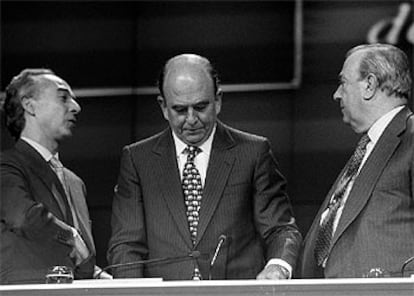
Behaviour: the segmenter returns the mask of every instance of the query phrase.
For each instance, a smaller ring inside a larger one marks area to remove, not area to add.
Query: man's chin
[[[184,138],[184,142],[189,145],[200,145],[205,141],[204,137],[200,136],[187,136]]]
[[[69,129],[67,130],[60,135],[60,140],[64,140],[68,138],[72,137],[73,133],[72,130]]]
[[[343,122],[348,125],[350,124],[350,120],[349,120],[348,116],[347,116],[343,114],[342,119]]]

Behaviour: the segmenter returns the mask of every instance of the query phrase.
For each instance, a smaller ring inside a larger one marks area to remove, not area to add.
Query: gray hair
[[[12,79],[8,86],[6,87],[4,101],[0,103],[5,114],[6,126],[13,138],[18,139],[25,125],[24,110],[22,106],[22,98],[36,95],[39,90],[38,83],[38,76],[49,74],[55,75],[54,74],[53,70],[40,68],[38,69],[25,69]]]
[[[359,65],[360,79],[365,79],[370,73],[376,76],[378,80],[380,89],[390,95],[394,95],[401,98],[409,99],[411,92],[411,78],[409,62],[406,54],[400,49],[392,45],[379,43],[377,44],[366,44],[357,46],[349,50],[346,55],[346,58],[357,51],[363,51],[364,54]]]

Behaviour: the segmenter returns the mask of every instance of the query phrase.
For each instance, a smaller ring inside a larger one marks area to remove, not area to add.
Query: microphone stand
[[[197,258],[201,255],[199,251],[193,251],[189,253],[190,254],[179,256],[171,257],[157,258],[144,260],[132,261],[134,262],[121,263],[109,265],[101,269],[94,278],[94,279],[98,279],[101,274],[109,269],[121,267],[134,266],[132,265],[145,264],[166,263],[177,261],[181,261],[192,260]]]
[[[227,238],[227,236],[223,234],[221,235],[220,235],[216,248],[212,258],[210,262],[209,268],[208,279],[211,280],[212,280],[212,269],[214,265],[220,251],[223,244]]]
[[[404,277],[404,274],[406,266],[411,262],[414,261],[414,256],[409,258],[403,263],[403,264],[401,268],[401,276]]]

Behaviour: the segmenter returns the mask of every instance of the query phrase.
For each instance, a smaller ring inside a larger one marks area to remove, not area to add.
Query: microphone
[[[414,256],[409,258],[403,263],[403,264],[401,268],[401,276],[404,277],[404,274],[406,266],[411,262],[414,261]]]
[[[200,257],[201,255],[200,251],[195,250],[185,255],[170,257],[166,257],[150,259],[134,261],[131,262],[121,263],[109,265],[101,269],[94,278],[94,279],[98,279],[101,274],[109,269],[123,267],[136,265],[143,264],[167,263],[169,263],[170,262],[192,260]]]
[[[211,280],[212,278],[212,269],[214,265],[220,251],[223,244],[227,238],[227,236],[223,234],[219,236],[219,239],[214,253],[212,258],[210,262],[208,279]]]

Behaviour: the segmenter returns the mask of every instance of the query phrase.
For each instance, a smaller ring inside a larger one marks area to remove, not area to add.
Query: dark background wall
[[[50,67],[76,89],[131,87],[154,85],[158,71],[165,59],[182,52],[196,52],[211,58],[221,74],[223,84],[254,82],[290,82],[294,77],[294,1],[192,2],[116,2],[104,1],[84,3],[80,1],[20,2],[2,1],[0,5],[1,13],[1,71],[0,82],[2,92],[13,76],[25,67]],[[350,47],[367,42],[367,35],[371,28],[382,20],[392,19],[399,15],[400,3],[408,3],[410,10],[414,9],[414,4],[406,1],[327,1],[303,1],[303,35],[301,84],[296,88],[292,87],[271,91],[225,92],[221,120],[237,128],[268,137],[289,184],[288,189],[301,231],[305,234],[323,198],[353,149],[357,139],[349,127],[343,125],[338,107],[332,98],[345,53]],[[60,154],[64,163],[82,177],[88,187],[88,200],[97,247],[99,265],[106,265],[105,254],[110,233],[110,217],[113,187],[116,183],[121,150],[124,145],[149,136],[167,126],[158,107],[155,94],[139,95],[80,96],[79,100],[82,110],[74,136],[62,146]],[[412,23],[411,10],[395,43],[412,56],[412,43],[407,35]],[[2,116],[1,131],[1,150],[6,149],[14,144],[5,130]],[[379,41],[386,41],[391,26],[385,25],[378,33]]]

